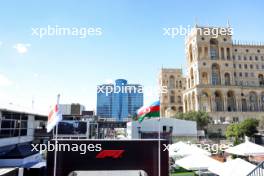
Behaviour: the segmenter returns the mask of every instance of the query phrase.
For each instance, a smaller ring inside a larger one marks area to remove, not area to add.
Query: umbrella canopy
[[[232,154],[244,156],[249,156],[260,155],[264,155],[264,147],[261,146],[256,144],[249,141],[247,141],[245,142],[240,144],[233,147],[231,147],[225,150],[225,152]]]
[[[198,154],[210,156],[211,154],[211,153],[205,150],[198,147],[194,144],[190,145],[187,145],[183,147],[181,147],[177,152],[176,150],[176,155],[179,156],[187,156],[196,154],[196,155]]]
[[[184,168],[188,170],[207,170],[208,168],[213,166],[216,167],[221,165],[221,162],[218,161],[209,157],[209,156],[198,154],[194,155],[190,155],[179,160],[177,160],[176,159],[175,164]]]
[[[181,149],[182,148],[188,147],[189,145],[181,141],[179,141],[179,142],[171,144],[169,147],[169,157],[174,157],[178,156],[177,153],[177,151]]]
[[[208,169],[210,171],[220,176],[247,176],[256,166],[242,159],[238,158],[234,159],[236,160],[231,160],[226,162],[222,164],[217,166],[215,165],[210,166]]]

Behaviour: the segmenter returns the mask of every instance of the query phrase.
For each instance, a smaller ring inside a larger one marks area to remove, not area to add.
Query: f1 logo
[[[97,157],[95,158],[101,159],[110,157],[111,158],[118,159],[116,158],[121,158],[123,153],[124,153],[124,150],[103,150],[95,156]]]

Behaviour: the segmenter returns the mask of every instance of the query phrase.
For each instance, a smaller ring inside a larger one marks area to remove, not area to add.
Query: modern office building
[[[162,68],[159,74],[159,80],[160,100],[160,113],[162,117],[169,117],[173,116],[178,112],[183,112],[182,94],[186,87],[186,80],[182,73],[182,69],[164,68]]]
[[[118,121],[122,121],[134,115],[138,108],[139,109],[142,105],[143,107],[143,93],[142,86],[138,84],[128,84],[127,80],[121,79],[115,80],[115,84],[107,84],[99,85],[97,88],[97,116],[101,117],[102,118],[113,118],[113,119]]]

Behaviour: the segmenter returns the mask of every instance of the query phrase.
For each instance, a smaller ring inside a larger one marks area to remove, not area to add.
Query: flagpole
[[[57,160],[57,143],[58,139],[57,141],[58,129],[58,124],[57,122],[55,129],[56,127],[55,138],[55,144],[54,159],[54,163],[53,172],[53,176],[56,176]],[[57,108],[59,108],[59,104],[60,94],[58,94],[57,99]]]
[[[158,148],[158,159],[159,157],[158,162],[159,166],[158,167],[158,175],[161,176],[160,173],[161,175],[161,167],[160,169],[161,163],[161,149],[160,151],[161,146],[160,137],[161,137],[160,130],[160,116],[158,120],[159,122],[159,131],[158,136],[159,134]]]

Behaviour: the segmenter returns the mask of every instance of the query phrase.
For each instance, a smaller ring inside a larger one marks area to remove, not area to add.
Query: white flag
[[[49,132],[56,126],[58,122],[62,120],[62,114],[60,110],[59,109],[59,94],[58,97],[57,103],[51,110],[48,116],[47,128],[47,132]]]

